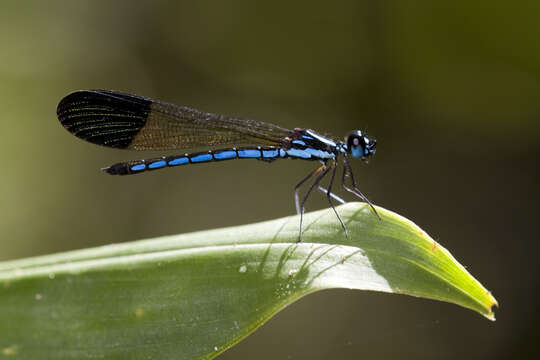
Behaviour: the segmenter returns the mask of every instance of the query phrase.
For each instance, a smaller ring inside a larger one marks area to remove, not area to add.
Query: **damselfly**
[[[297,128],[289,130],[273,124],[223,115],[203,112],[190,108],[171,104],[121,92],[105,90],[82,90],[71,93],[61,100],[57,108],[57,115],[62,125],[75,136],[92,143],[109,147],[136,150],[163,150],[184,149],[202,146],[212,147],[229,145],[229,147],[201,152],[122,162],[102,169],[110,175],[129,175],[168,167],[222,160],[251,158],[269,162],[285,158],[319,161],[321,165],[298,183],[294,189],[296,210],[300,215],[300,229],[299,242],[302,238],[302,224],[305,202],[315,187],[324,192],[346,234],[347,230],[332,201],[346,202],[331,192],[339,159],[343,158],[343,170],[341,178],[341,187],[368,204],[378,217],[377,211],[357,187],[348,157],[358,158],[366,162],[375,152],[376,141],[359,130],[352,131],[344,141],[333,140],[310,129]],[[299,188],[309,180],[313,180],[300,201]],[[330,179],[326,188],[320,187],[320,182],[330,172]],[[351,185],[345,184],[348,177]]]

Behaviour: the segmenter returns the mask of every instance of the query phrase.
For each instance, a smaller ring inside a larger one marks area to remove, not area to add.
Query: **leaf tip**
[[[487,313],[483,314],[486,318],[492,321],[494,321],[496,320],[495,316],[494,311],[495,308],[499,308],[499,305],[497,301],[490,292],[486,290],[486,294],[489,298],[490,304]]]

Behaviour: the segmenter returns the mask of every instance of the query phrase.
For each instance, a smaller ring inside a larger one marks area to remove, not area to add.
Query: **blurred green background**
[[[55,115],[56,103],[72,90],[100,88],[121,90],[209,111],[236,115],[276,123],[286,127],[309,127],[340,138],[353,129],[365,130],[378,141],[377,153],[368,166],[357,161],[354,166],[361,188],[373,202],[411,218],[451,252],[496,296],[502,306],[495,323],[454,305],[402,296],[342,290],[319,292],[290,306],[237,346],[222,355],[221,359],[323,359],[334,358],[401,359],[510,358],[539,355],[537,254],[538,250],[538,159],[540,139],[540,3],[536,1],[315,1],[303,2],[281,1],[1,1],[0,7],[0,150],[3,155],[0,182],[0,261],[131,240],[260,221],[294,214],[292,187],[315,166],[312,162],[280,161],[270,164],[257,161],[235,161],[159,171],[134,177],[111,177],[98,169],[118,161],[157,155],[106,149],[80,141],[62,128]],[[327,207],[321,195],[311,197],[307,210]]]

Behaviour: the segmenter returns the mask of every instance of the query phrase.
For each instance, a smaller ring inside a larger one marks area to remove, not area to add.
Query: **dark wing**
[[[141,150],[165,150],[190,148],[202,146],[264,144],[278,145],[286,137],[294,132],[269,123],[203,112],[186,107],[171,104],[121,92],[105,90],[80,90],[72,93],[63,98],[58,105],[57,110],[58,119],[65,128],[77,137],[95,144],[118,148]]]

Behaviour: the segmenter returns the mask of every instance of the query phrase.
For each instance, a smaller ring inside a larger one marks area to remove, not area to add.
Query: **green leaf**
[[[256,224],[166,237],[0,263],[0,354],[28,358],[80,359],[93,357],[138,359],[163,358],[207,359],[215,356],[247,336],[277,312],[304,295],[321,289],[348,288],[399,293],[451,302],[473,310],[493,320],[492,307],[497,304],[489,292],[464,269],[449,253],[412,222],[380,207],[381,222],[364,204],[350,203],[337,208],[349,230],[349,238],[345,237],[332,209],[306,214],[303,243],[297,243],[299,218],[295,216]]]

